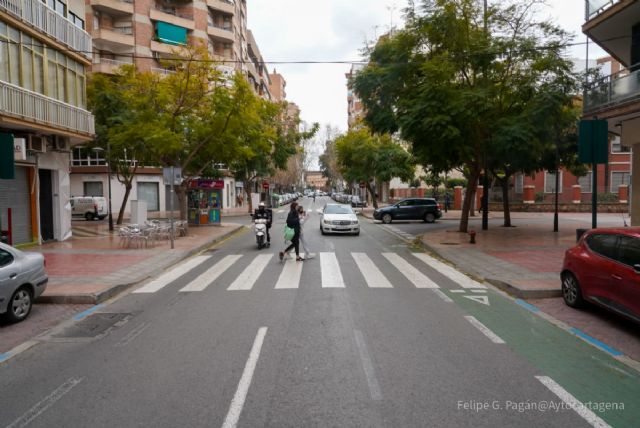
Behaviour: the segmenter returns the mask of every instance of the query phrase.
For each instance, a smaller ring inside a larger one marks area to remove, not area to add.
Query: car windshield
[[[353,214],[353,211],[350,206],[346,205],[327,205],[325,208],[324,213],[327,214]]]

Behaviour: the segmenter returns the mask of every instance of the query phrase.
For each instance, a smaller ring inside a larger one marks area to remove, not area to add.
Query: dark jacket
[[[287,226],[293,229],[297,234],[300,230],[300,225],[299,216],[296,210],[290,210],[289,214],[288,214],[286,222]]]
[[[267,221],[267,226],[271,227],[272,219],[272,210],[270,209],[264,209],[261,213],[260,209],[256,209],[254,212],[254,219],[266,219]]]

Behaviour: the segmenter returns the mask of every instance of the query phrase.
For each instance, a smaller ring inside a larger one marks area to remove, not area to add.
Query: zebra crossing
[[[224,274],[232,269],[239,272],[227,287],[225,291],[249,291],[253,289],[260,278],[267,270],[280,270],[277,281],[268,285],[277,290],[300,288],[305,269],[313,269],[315,275],[319,265],[320,275],[319,287],[324,288],[342,289],[360,282],[351,275],[351,283],[344,278],[343,271],[345,262],[349,263],[348,269],[353,269],[350,261],[353,261],[366,287],[376,289],[388,289],[397,287],[400,283],[396,278],[403,278],[412,286],[418,289],[427,289],[438,290],[442,287],[408,260],[417,264],[437,271],[464,289],[469,289],[474,292],[486,289],[486,287],[447,265],[424,253],[410,253],[414,257],[384,251],[374,261],[369,254],[362,252],[352,252],[348,261],[343,254],[340,260],[335,252],[320,252],[318,265],[312,261],[298,262],[289,257],[282,263],[273,263],[278,257],[273,253],[259,254],[255,256],[227,255],[216,261],[214,256],[196,256],[166,272],[133,292],[137,294],[147,294],[156,293],[198,267],[213,264],[181,288],[179,292],[184,293],[203,292]],[[393,269],[381,270],[380,265],[386,261]]]

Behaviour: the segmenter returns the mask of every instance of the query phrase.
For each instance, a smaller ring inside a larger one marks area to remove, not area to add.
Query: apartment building
[[[347,79],[347,84],[348,122],[348,126],[351,130],[357,123],[361,121],[365,113],[363,103],[352,89],[350,83],[357,73],[365,67],[363,64],[352,64],[350,71],[344,75]]]
[[[640,169],[640,87],[638,78],[640,74],[640,2],[629,0],[585,0],[585,22],[582,29],[584,33],[623,66],[624,70],[611,70],[611,74],[597,81],[591,83],[590,87],[585,91],[583,115],[585,119],[595,118],[607,120],[610,134],[620,137],[620,146],[631,152],[631,171]],[[640,191],[633,191],[640,188],[640,174],[630,174],[631,225],[640,226]]]
[[[14,244],[67,239],[71,234],[69,152],[73,146],[91,140],[94,133],[94,118],[86,108],[86,72],[91,63],[91,37],[84,29],[85,4],[83,0],[2,0],[0,4],[0,144],[2,151],[0,158],[0,229],[3,235]]]

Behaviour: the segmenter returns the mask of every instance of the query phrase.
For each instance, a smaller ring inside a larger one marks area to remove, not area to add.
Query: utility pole
[[[482,230],[488,230],[488,213],[489,191],[488,164],[487,158],[488,146],[488,141],[485,141],[485,147],[483,159],[484,166],[483,183],[483,192],[481,205],[482,207]],[[488,42],[488,16],[487,18],[488,9],[487,0],[484,0],[483,5],[483,22],[486,41]],[[486,65],[484,65],[483,76],[486,85],[487,84]]]

